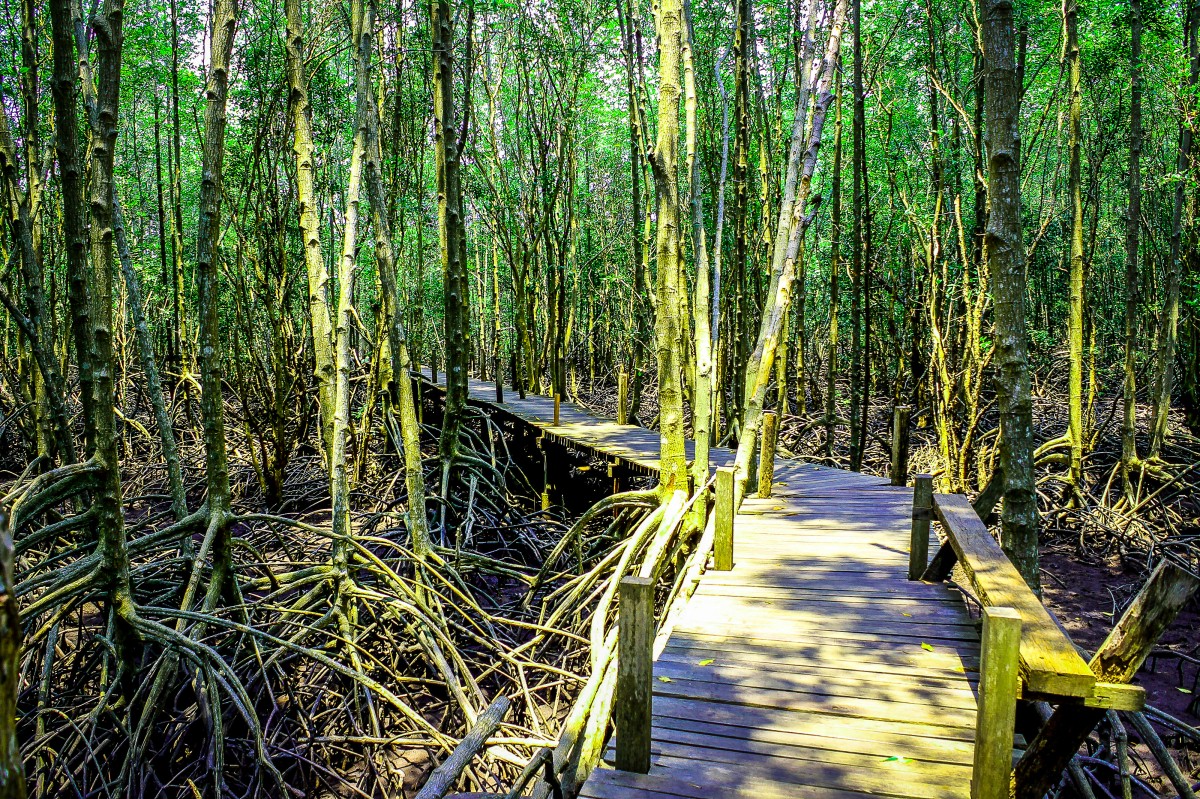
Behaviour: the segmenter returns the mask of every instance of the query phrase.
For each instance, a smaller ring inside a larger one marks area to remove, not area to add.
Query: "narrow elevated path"
[[[780,459],[772,498],[746,498],[735,521],[734,569],[706,572],[654,667],[652,767],[647,775],[618,771],[606,763],[594,771],[580,795],[594,799],[681,797],[779,799],[890,797],[897,799],[947,799],[970,796],[980,637],[959,596],[948,587],[907,581],[912,489],[891,487],[885,479]],[[471,399],[501,407],[551,435],[651,472],[657,470],[658,433],[594,417],[580,407],[562,403],[558,426],[553,425],[553,399],[533,396],[496,403],[494,384],[471,380]],[[714,466],[732,463],[731,450],[713,450]]]

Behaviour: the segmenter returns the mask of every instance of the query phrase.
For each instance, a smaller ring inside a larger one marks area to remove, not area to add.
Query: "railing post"
[[[622,368],[618,376],[618,391],[617,420],[618,424],[624,425],[628,423],[627,406],[629,376]]]
[[[545,445],[545,435],[538,436],[537,443],[538,449],[542,451],[543,465],[543,491],[541,497],[541,506],[542,510],[546,510],[550,507],[549,484],[549,477],[548,456]]]
[[[554,395],[553,418],[553,426],[559,426],[560,420],[560,395],[556,392]]]
[[[928,547],[930,524],[932,517],[932,475],[922,475],[915,476],[910,547],[909,580],[920,580],[928,564]]]
[[[909,423],[911,408],[906,405],[894,406],[891,467],[891,484],[895,486],[902,486],[906,484],[908,475],[909,440]]]
[[[625,577],[619,583],[617,684],[615,702],[616,752],[616,769],[644,774],[650,770],[651,742],[654,619],[653,612],[653,583],[649,578]]]
[[[1018,663],[1022,622],[1019,613],[1012,608],[984,607],[979,695],[971,789],[971,799],[1009,799],[1012,770],[1012,751],[1018,681]]]
[[[714,516],[714,571],[727,571],[733,568],[734,509],[733,505],[734,471],[733,467],[721,467],[716,470]]]
[[[504,403],[504,384],[503,363],[501,355],[497,352],[495,360],[494,374],[496,391],[496,403]]]
[[[757,493],[760,498],[768,498],[772,495],[774,466],[778,429],[778,415],[773,411],[768,411],[763,413],[761,449],[758,474],[758,489]]]

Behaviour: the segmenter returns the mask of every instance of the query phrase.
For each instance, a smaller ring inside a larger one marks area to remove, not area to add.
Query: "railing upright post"
[[[549,482],[549,476],[548,455],[545,444],[545,433],[537,438],[537,446],[542,453],[543,463],[543,491],[541,497],[541,506],[544,511],[550,508]]]
[[[971,799],[1009,799],[1012,774],[1012,754],[1018,682],[1018,664],[1022,621],[1019,613],[1011,608],[986,606],[983,610],[983,625],[979,695],[971,789]]]
[[[776,450],[778,429],[778,415],[773,411],[765,411],[763,416],[759,466],[757,495],[761,498],[768,498],[772,495],[774,464]]]
[[[494,375],[496,391],[496,403],[504,403],[504,385],[503,362],[501,356],[498,351],[495,360],[494,369],[495,373]]]
[[[553,419],[553,425],[557,427],[560,422],[560,395],[557,393],[554,394]]]
[[[928,565],[928,548],[930,524],[932,517],[932,475],[917,475],[914,480],[914,494],[912,516],[909,571],[908,576],[910,580],[919,580]]]
[[[618,389],[617,420],[618,424],[624,425],[628,423],[628,410],[627,406],[629,375],[622,369],[618,376]]]
[[[644,774],[650,770],[651,750],[653,644],[654,637],[653,583],[649,578],[625,577],[619,583],[617,680],[615,701],[616,753],[616,769]]]
[[[714,516],[714,533],[713,568],[717,571],[729,571],[733,568],[734,521],[735,511],[733,505],[734,471],[733,467],[721,467],[716,470]]]
[[[898,405],[894,407],[891,464],[891,484],[895,486],[902,486],[906,484],[908,475],[909,443],[909,423],[911,408],[906,405]]]

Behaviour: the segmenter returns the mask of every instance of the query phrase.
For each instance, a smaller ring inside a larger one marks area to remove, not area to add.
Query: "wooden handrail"
[[[1033,692],[1057,696],[1086,698],[1094,695],[1096,678],[1073,644],[1027,584],[964,496],[956,494],[934,494],[934,512],[970,581],[976,596],[985,607],[1011,607],[1020,614],[1022,621],[1020,657],[1023,688]]]
[[[1022,622],[1019,696],[1028,699],[1040,699],[1102,709],[1137,710],[1144,706],[1145,694],[1142,688],[1098,675],[1083,659],[1057,620],[1026,584],[980,518],[980,514],[963,494],[927,494],[926,476],[917,476],[913,510],[913,538],[910,554],[910,578],[936,582],[946,578],[955,564],[961,564],[973,592],[984,607],[1010,607],[1019,613]],[[926,552],[930,507],[946,536],[946,541],[922,573]]]

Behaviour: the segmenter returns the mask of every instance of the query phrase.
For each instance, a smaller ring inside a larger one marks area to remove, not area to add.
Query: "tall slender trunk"
[[[330,466],[333,447],[333,420],[335,397],[334,336],[330,311],[329,275],[320,245],[320,224],[314,191],[312,109],[309,102],[305,60],[304,23],[300,0],[285,0],[286,34],[285,47],[289,92],[289,110],[294,131],[293,148],[295,155],[299,222],[308,282],[309,313],[312,333],[322,446],[327,470]]]
[[[212,572],[205,603],[206,608],[214,607],[233,579],[232,552],[229,524],[231,498],[226,447],[221,356],[223,351],[219,309],[220,243],[224,151],[229,74],[236,28],[237,0],[217,0],[213,15],[204,124],[204,142],[199,200],[199,221],[197,231],[197,260],[201,406],[206,457],[206,474],[212,558]]]
[[[994,304],[996,362],[999,372],[996,387],[1001,429],[1001,465],[1004,471],[1004,499],[1001,529],[1001,545],[1032,589],[1039,590],[1038,551],[1038,515],[1033,466],[1032,401],[1025,308],[1026,274],[1020,216],[1019,91],[1015,61],[1012,0],[984,0],[981,38],[985,55],[986,91],[985,117],[988,159],[988,191],[990,209],[985,237],[985,254],[990,270]]]
[[[850,458],[851,469],[861,471],[864,452],[860,431],[866,428],[866,410],[868,403],[865,375],[869,368],[869,358],[865,352],[864,333],[863,329],[868,323],[864,318],[863,306],[866,293],[864,274],[864,226],[865,118],[861,34],[861,0],[853,0],[853,88],[854,96],[852,144],[853,218],[851,275],[852,283],[851,319]]]
[[[1142,141],[1141,118],[1142,87],[1141,80],[1141,39],[1142,31],[1141,0],[1131,0],[1129,9],[1131,38],[1130,69],[1131,102],[1130,109],[1128,200],[1126,224],[1126,262],[1125,287],[1123,412],[1121,465],[1125,495],[1129,501],[1133,502],[1134,486],[1132,471],[1138,460],[1136,437],[1136,379],[1137,323],[1139,301],[1139,237],[1141,210],[1140,166]]]
[[[735,458],[735,508],[739,504],[746,490],[764,403],[776,350],[789,304],[790,296],[806,232],[819,207],[816,203],[806,216],[813,173],[816,169],[824,125],[828,110],[833,100],[833,77],[839,57],[843,28],[850,0],[838,0],[833,13],[830,30],[816,88],[817,100],[813,112],[811,129],[797,187],[789,238],[781,273],[772,276],[773,297],[770,313],[763,316],[755,348],[750,357],[750,362],[756,365],[756,383],[746,385],[747,398],[741,436]]]
[[[465,255],[465,222],[463,214],[460,162],[461,141],[454,98],[454,69],[452,17],[448,0],[431,0],[434,71],[433,81],[439,224],[444,293],[446,399],[439,448],[444,470],[443,493],[447,491],[448,471],[455,457],[466,404],[469,353],[469,311],[470,305],[468,266]]]
[[[832,202],[831,249],[829,272],[829,337],[825,406],[825,423],[826,429],[825,456],[828,460],[833,458],[837,421],[837,382],[839,362],[838,352],[839,338],[839,283],[842,266],[841,255],[841,244],[843,231],[842,210],[842,145],[843,137],[842,98],[842,73],[839,68],[836,76],[835,101],[834,153],[833,157],[831,198]]]
[[[71,0],[51,0],[51,19],[54,66],[52,85],[55,113],[55,142],[61,189],[63,235],[66,253],[68,302],[70,308],[72,337],[75,347],[86,451],[90,454],[94,450],[95,436],[93,401],[91,302],[88,274],[86,225],[84,219],[84,179],[78,140],[77,97],[77,64],[72,26]]]
[[[1083,216],[1081,178],[1081,156],[1082,142],[1081,119],[1082,95],[1080,50],[1078,40],[1078,0],[1063,0],[1062,8],[1066,38],[1065,55],[1067,63],[1069,103],[1068,116],[1068,132],[1069,166],[1068,189],[1071,205],[1071,231],[1070,235],[1068,349],[1069,355],[1068,398],[1069,480],[1074,492],[1080,489],[1082,479],[1083,415],[1084,283]]]
[[[691,470],[692,482],[697,488],[707,482],[709,471],[709,451],[712,427],[712,345],[710,323],[710,272],[703,205],[703,191],[696,151],[697,101],[694,61],[694,28],[691,1],[684,0],[685,29],[686,33],[683,43],[686,133],[686,151],[692,218],[691,233],[696,272],[695,282],[694,317],[695,374],[692,410],[693,436],[695,443],[695,453]]]
[[[371,209],[371,220],[375,235],[375,259],[382,289],[381,306],[391,360],[390,372],[393,383],[386,391],[385,413],[398,413],[404,454],[406,487],[408,496],[408,523],[415,555],[423,559],[431,549],[426,512],[426,493],[420,446],[420,431],[411,376],[412,366],[406,330],[399,308],[399,283],[390,221],[388,215],[390,204],[387,190],[383,182],[382,156],[378,110],[371,91],[372,48],[376,8],[374,0],[366,0],[360,24],[355,30],[356,102],[359,128],[363,141],[363,174]]]
[[[1194,107],[1190,97],[1200,75],[1200,3],[1192,2],[1188,3],[1185,27],[1185,38],[1190,61],[1187,92],[1182,92],[1177,173],[1182,177],[1176,182],[1169,256],[1167,265],[1164,303],[1159,319],[1159,344],[1153,377],[1152,396],[1154,402],[1149,451],[1149,458],[1158,458],[1166,439],[1173,387],[1183,265],[1182,247],[1185,188],[1189,181],[1184,178],[1192,172],[1193,132],[1191,114]]]
[[[657,140],[650,159],[656,188],[657,236],[656,240],[657,270],[655,335],[658,372],[660,439],[660,485],[665,492],[687,489],[687,460],[685,448],[682,377],[683,354],[680,350],[680,333],[685,323],[682,313],[685,285],[681,260],[680,233],[681,220],[677,165],[678,157],[681,52],[683,47],[683,17],[682,0],[662,0],[657,9],[659,64],[659,99]]]
[[[173,204],[172,247],[174,258],[172,293],[173,334],[176,338],[176,347],[180,359],[173,365],[183,373],[191,369],[187,315],[184,309],[185,300],[182,181],[181,148],[182,137],[179,82],[179,57],[180,43],[177,0],[170,0],[171,48],[171,93],[173,165],[171,171],[171,196]],[[190,414],[190,381],[183,381],[188,410]]]
[[[130,671],[126,678],[131,680],[135,645],[132,631],[125,620],[132,610],[128,554],[121,501],[121,486],[115,406],[115,364],[113,352],[113,172],[118,120],[123,34],[123,0],[106,0],[102,15],[91,23],[97,46],[96,126],[90,139],[90,246],[91,250],[90,295],[92,300],[91,333],[93,373],[95,442],[94,457],[99,468],[94,503],[102,585],[107,589],[117,631],[115,641],[119,658]]]

